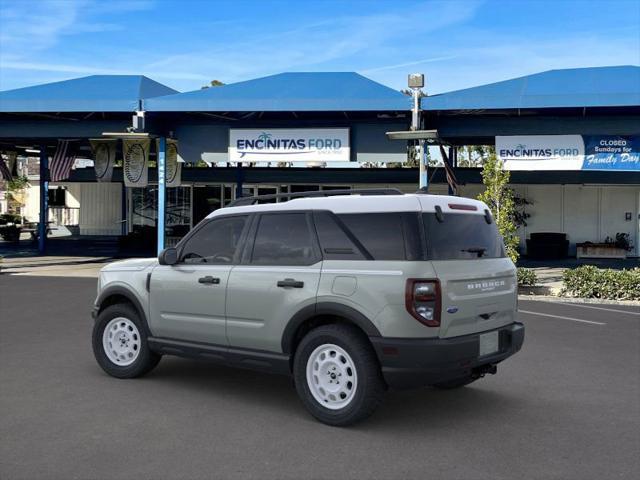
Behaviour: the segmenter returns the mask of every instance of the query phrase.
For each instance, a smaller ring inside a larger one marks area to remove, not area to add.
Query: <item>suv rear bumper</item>
[[[524,339],[524,324],[517,322],[498,328],[499,334],[499,349],[495,354],[479,357],[479,342],[480,335],[488,332],[479,332],[474,334],[450,338],[408,339],[404,338],[370,337],[381,365],[384,378],[389,387],[399,389],[429,385],[469,376],[485,367],[499,363],[521,349]]]

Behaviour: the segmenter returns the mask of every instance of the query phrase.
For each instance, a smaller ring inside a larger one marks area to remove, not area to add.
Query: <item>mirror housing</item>
[[[162,250],[158,257],[159,265],[175,265],[178,261],[178,253],[176,248],[172,247],[169,247]]]

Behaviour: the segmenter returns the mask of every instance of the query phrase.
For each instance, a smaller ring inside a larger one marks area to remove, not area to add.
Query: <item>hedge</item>
[[[560,295],[565,296],[619,300],[640,300],[640,268],[618,270],[608,269],[601,269],[594,266],[582,266],[574,269],[568,269],[563,272],[563,288]]]
[[[526,287],[535,286],[537,283],[538,279],[535,271],[531,269],[522,267],[517,267],[517,281],[519,286],[528,286]]]

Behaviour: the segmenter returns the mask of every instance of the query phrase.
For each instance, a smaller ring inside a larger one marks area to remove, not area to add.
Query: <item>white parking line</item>
[[[625,310],[615,309],[595,306],[583,304],[579,304],[567,302],[563,302],[562,305],[567,305],[577,307],[588,308],[607,311],[620,313],[640,316],[640,312],[636,312]],[[549,301],[545,303],[550,303]]]
[[[561,319],[573,321],[583,323],[598,325],[606,325],[606,323],[586,320],[569,317],[556,315],[548,314],[537,312],[522,310],[518,310],[518,312],[527,314],[531,315],[535,315],[548,317]]]

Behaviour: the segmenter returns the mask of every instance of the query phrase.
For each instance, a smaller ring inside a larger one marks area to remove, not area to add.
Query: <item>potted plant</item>
[[[583,258],[609,258],[622,259],[626,258],[628,252],[634,249],[630,241],[630,234],[619,231],[614,238],[607,236],[603,242],[599,243],[588,242],[576,244],[576,255],[578,259]]]

